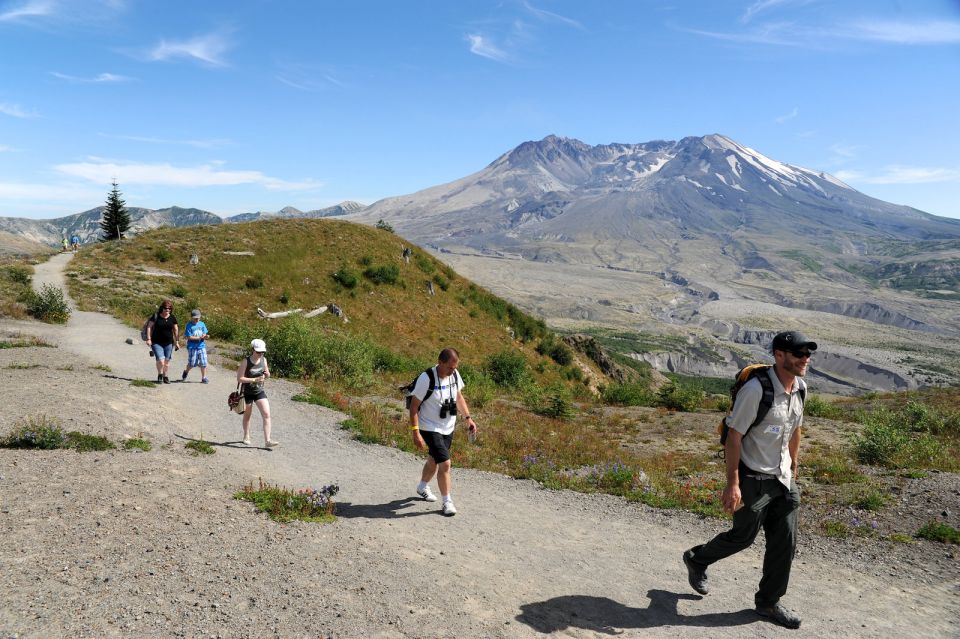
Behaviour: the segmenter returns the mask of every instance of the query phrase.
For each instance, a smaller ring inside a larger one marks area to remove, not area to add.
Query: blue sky
[[[521,142],[555,134],[591,143],[638,142],[720,132],[783,162],[831,172],[868,195],[941,215],[960,216],[960,0],[722,0],[698,2],[639,0],[372,1],[214,0],[0,0],[0,215],[46,218],[83,211],[103,203],[111,180],[116,177],[129,206],[193,206],[224,215],[293,205],[305,211],[350,199],[365,203],[447,182],[480,169]]]

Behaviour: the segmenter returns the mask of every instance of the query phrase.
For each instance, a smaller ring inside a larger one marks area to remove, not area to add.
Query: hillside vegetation
[[[200,307],[213,337],[240,343],[250,335],[271,335],[280,340],[283,326],[366,343],[387,370],[414,370],[433,361],[440,348],[451,345],[461,351],[465,362],[478,364],[493,354],[516,350],[548,376],[561,367],[534,351],[534,341],[549,334],[542,320],[537,320],[462,277],[424,251],[388,231],[335,220],[293,219],[151,231],[124,242],[99,244],[84,249],[69,268],[70,292],[82,310],[106,311],[138,327],[164,297],[172,299],[179,322],[186,323],[191,308]],[[348,322],[329,312],[308,320],[262,320],[256,309],[273,312],[334,304],[341,308]],[[412,250],[408,263],[402,256],[404,246]],[[199,263],[191,266],[190,255],[198,255]]]

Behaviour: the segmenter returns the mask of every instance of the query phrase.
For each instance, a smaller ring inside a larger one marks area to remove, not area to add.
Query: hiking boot
[[[705,595],[709,593],[709,589],[707,581],[706,568],[698,565],[693,560],[694,553],[700,546],[684,551],[682,558],[688,572],[688,580],[691,587],[701,595]]]
[[[418,496],[425,501],[429,502],[433,502],[437,501],[437,497],[434,494],[429,486],[426,486],[422,491],[418,490],[417,493]]]
[[[163,378],[162,374],[158,374],[157,377],[156,383],[159,384],[163,383]]]
[[[186,380],[188,375],[188,371],[186,370],[185,369],[182,373],[182,375],[181,380],[184,381]]]
[[[782,605],[778,603],[772,606],[757,606],[756,611],[759,616],[771,619],[772,621],[790,629],[798,629],[801,624],[801,618],[795,613],[789,610]]]
[[[164,376],[166,375],[162,376],[162,383],[165,384],[169,384],[170,382],[168,376]]]
[[[442,504],[442,514],[445,516],[452,516],[456,515],[457,511],[452,501],[447,501]]]

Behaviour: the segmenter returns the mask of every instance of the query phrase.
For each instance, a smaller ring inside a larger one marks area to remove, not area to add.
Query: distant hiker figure
[[[256,405],[262,417],[265,446],[271,449],[279,444],[271,439],[271,432],[272,424],[269,403],[264,388],[264,381],[271,376],[265,354],[266,350],[266,343],[261,339],[253,339],[250,344],[251,352],[240,364],[237,370],[237,381],[242,384],[242,390],[246,404],[246,409],[243,415],[243,444],[251,445],[250,432],[250,422],[253,406]]]
[[[80,239],[78,235],[73,234],[70,240],[71,246],[73,251],[77,251],[79,247],[80,243]]]
[[[428,485],[435,475],[442,498],[442,513],[448,517],[457,514],[451,495],[451,472],[450,449],[458,415],[464,418],[470,432],[475,434],[478,428],[469,413],[469,409],[462,391],[464,383],[458,371],[459,355],[454,348],[445,348],[440,352],[436,366],[421,373],[415,381],[409,397],[409,414],[414,444],[421,450],[427,449],[430,454],[424,466],[416,492],[424,501],[433,502],[437,500]]]
[[[407,263],[408,265],[411,255],[412,255],[412,251],[413,250],[408,247],[403,247],[402,252],[402,256],[406,264]]]
[[[727,484],[722,494],[723,509],[733,514],[732,529],[718,535],[706,544],[693,547],[682,554],[691,587],[701,594],[708,594],[706,567],[751,546],[762,526],[765,534],[766,546],[761,579],[755,597],[756,612],[788,628],[800,628],[801,618],[778,602],[787,590],[792,562],[796,551],[797,519],[800,495],[795,479],[798,467],[798,454],[806,388],[803,378],[817,344],[797,331],[786,331],[776,335],[771,343],[775,364],[748,381],[738,390],[731,415],[725,419],[728,430],[725,447]],[[770,407],[763,419],[753,425],[765,394]]]
[[[67,252],[69,247],[68,241],[66,237],[62,237],[62,252]]]
[[[188,359],[186,367],[182,374],[181,380],[185,382],[192,367],[199,367],[201,371],[202,383],[209,383],[206,372],[208,364],[205,341],[208,337],[208,330],[205,324],[201,319],[201,313],[199,309],[194,309],[191,313],[191,319],[186,326],[185,331]]]

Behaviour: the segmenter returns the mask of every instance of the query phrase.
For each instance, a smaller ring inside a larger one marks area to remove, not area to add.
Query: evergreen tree
[[[100,222],[101,236],[101,241],[106,241],[120,239],[130,227],[130,217],[125,205],[125,201],[121,198],[117,183],[113,180],[111,192],[108,195],[106,205]]]

